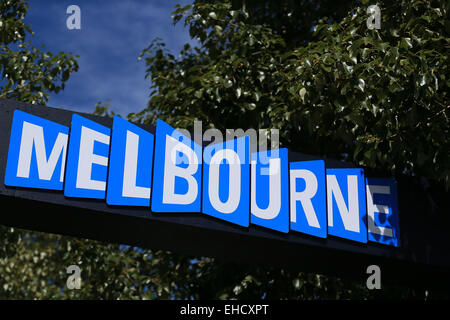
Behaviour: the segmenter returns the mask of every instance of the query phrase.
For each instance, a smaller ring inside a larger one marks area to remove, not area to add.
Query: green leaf
[[[241,88],[237,88],[236,91],[236,96],[238,99],[241,95]]]
[[[223,31],[222,27],[218,25],[215,25],[214,28],[215,31],[218,36],[221,36]]]
[[[195,91],[194,95],[195,97],[200,99],[202,97],[203,93],[203,89],[202,89]]]
[[[398,29],[393,28],[391,29],[390,30],[390,34],[394,37],[399,37],[399,33]]]
[[[246,105],[246,107],[248,110],[252,110],[251,111],[256,109],[256,104],[254,103],[250,103]]]
[[[342,65],[347,74],[350,74],[348,75],[352,74],[353,70],[353,66],[348,65],[344,62],[343,61]]]
[[[225,88],[230,88],[233,84],[233,82],[232,81],[228,79],[229,80],[225,80],[224,83]]]
[[[363,92],[364,92],[365,86],[365,81],[362,79],[358,79],[358,88]]]
[[[412,42],[410,38],[402,38],[401,43],[401,47],[405,49],[408,49],[413,47]]]
[[[300,89],[299,93],[301,98],[303,102],[304,104],[305,102],[305,100],[304,99],[307,92],[307,91],[304,87]]]

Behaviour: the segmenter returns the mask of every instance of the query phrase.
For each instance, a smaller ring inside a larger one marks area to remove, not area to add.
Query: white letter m
[[[68,135],[60,132],[57,137],[52,150],[48,158],[45,156],[47,155],[45,145],[43,127],[24,121],[23,126],[20,148],[17,171],[17,177],[29,178],[33,144],[35,151],[38,171],[39,179],[44,180],[51,180],[54,171],[58,161],[62,153],[62,159],[60,177],[60,182],[63,182],[64,176],[65,161],[68,139]]]

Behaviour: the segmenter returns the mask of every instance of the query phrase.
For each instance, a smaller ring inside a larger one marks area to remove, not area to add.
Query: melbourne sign
[[[219,143],[202,146],[161,120],[157,120],[156,131],[152,133],[117,116],[113,120],[112,129],[78,114],[73,114],[70,127],[43,118],[20,110],[15,110],[13,115],[4,180],[6,186],[60,191],[67,198],[99,199],[109,206],[128,206],[148,208],[148,214],[183,213],[195,213],[208,216],[242,228],[250,228],[255,225],[281,233],[299,233],[318,238],[337,237],[360,243],[374,242],[397,247],[400,243],[397,186],[395,179],[366,177],[362,168],[326,168],[324,160],[289,161],[287,148],[251,152],[249,138],[245,136]]]

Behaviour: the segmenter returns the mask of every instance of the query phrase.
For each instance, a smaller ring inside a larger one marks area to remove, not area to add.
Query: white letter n
[[[358,196],[358,181],[356,175],[347,175],[348,201],[348,207],[347,207],[335,175],[327,175],[327,189],[328,223],[329,226],[333,227],[333,195],[335,200],[345,229],[351,231],[356,232],[360,231],[359,221]]]

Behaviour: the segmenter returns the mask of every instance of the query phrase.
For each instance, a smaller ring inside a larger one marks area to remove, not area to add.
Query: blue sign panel
[[[315,161],[292,162],[290,164],[290,229],[322,238],[327,238],[327,218],[326,195],[326,186],[325,165],[323,160],[313,160]]]
[[[288,150],[285,148],[267,151],[251,154],[251,223],[282,232],[289,233],[289,211]]]
[[[110,137],[110,129],[93,121],[73,113],[71,126],[64,190],[64,195],[70,197],[78,197],[104,199],[105,195]]]
[[[245,136],[240,138],[208,146],[204,148],[203,167],[203,202],[202,213],[243,226],[248,227],[250,218],[250,164],[249,137]]]
[[[154,135],[115,115],[113,122],[110,153],[106,201],[110,205],[117,205],[150,206],[150,200],[152,171],[153,153]]]
[[[108,205],[120,205],[150,207],[153,212],[199,212],[247,228],[250,223],[287,234],[291,230],[322,238],[331,235],[363,243],[369,241],[399,247],[400,243],[397,187],[395,179],[375,178],[365,178],[361,168],[326,168],[323,160],[288,162],[288,150],[284,148],[250,154],[250,140],[248,136],[210,145],[204,148],[190,139],[190,134],[183,130],[177,130],[158,118],[155,135],[119,117],[114,117],[112,129],[73,113],[71,128],[16,110],[13,116],[4,183],[9,186],[59,190],[64,190],[64,195],[70,197],[105,199]]]
[[[202,147],[163,121],[158,119],[157,121],[155,147],[154,172],[153,181],[158,181],[153,186],[151,205],[152,211],[157,212],[200,212],[201,206],[201,177]]]
[[[326,169],[327,179],[327,201],[328,223],[328,234],[364,243],[367,243],[367,237],[365,187],[364,173],[362,169],[357,168],[353,169]]]
[[[397,198],[397,184],[394,179],[382,178],[366,178],[367,215],[368,231],[368,240],[370,241],[398,247],[400,245],[399,218]]]
[[[8,186],[13,186],[58,190],[63,190],[64,173],[68,139],[69,128],[67,127],[15,109],[12,124],[7,163],[4,183]]]

